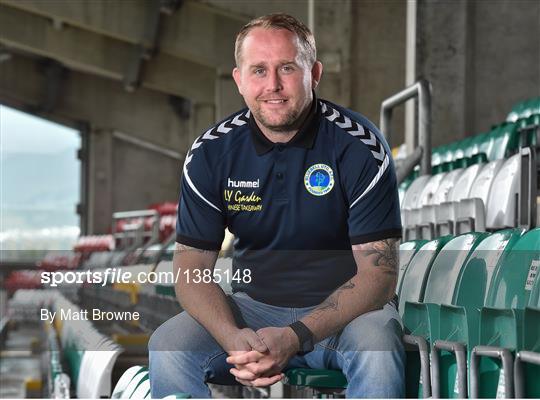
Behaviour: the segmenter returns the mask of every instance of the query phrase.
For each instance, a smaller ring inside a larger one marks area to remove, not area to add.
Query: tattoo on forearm
[[[366,255],[370,256],[375,255],[374,261],[374,265],[377,266],[384,267],[393,272],[397,272],[398,268],[399,261],[398,256],[398,239],[386,239],[373,243],[372,247],[366,250]]]
[[[312,318],[317,319],[319,318],[321,314],[328,310],[334,310],[334,311],[338,309],[339,302],[339,298],[343,291],[352,289],[356,286],[352,281],[348,281],[339,288],[326,299],[315,309],[311,315]]]

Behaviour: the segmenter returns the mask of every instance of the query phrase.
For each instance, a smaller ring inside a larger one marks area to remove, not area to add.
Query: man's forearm
[[[340,331],[351,321],[360,315],[383,307],[393,296],[397,280],[398,266],[398,241],[394,239],[388,239],[377,242],[353,246],[353,252],[358,268],[358,273],[334,292],[312,312],[300,320],[313,332],[315,343],[327,337]]]
[[[175,286],[177,297],[183,309],[208,330],[208,331],[221,346],[228,351],[231,346],[228,340],[237,329],[233,314],[227,301],[226,295],[218,284],[212,282],[208,283],[195,283],[181,279]],[[177,244],[173,262],[176,276],[176,268],[188,269],[192,270],[199,269],[213,268],[217,256],[217,252],[201,250]],[[184,278],[185,274],[178,274]]]

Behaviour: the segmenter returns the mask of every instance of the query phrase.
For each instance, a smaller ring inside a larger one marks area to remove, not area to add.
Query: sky
[[[76,158],[76,151],[81,145],[80,135],[76,130],[0,105],[0,250],[23,250],[70,249],[79,233],[78,217],[75,211],[75,206],[79,199],[80,171],[80,163]]]
[[[16,152],[33,153],[54,153],[69,149],[75,149],[80,147],[80,139],[77,131],[59,124],[21,112],[17,110],[0,105],[0,143],[2,155]]]

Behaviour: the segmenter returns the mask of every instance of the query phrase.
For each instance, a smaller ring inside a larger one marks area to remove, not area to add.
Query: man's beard
[[[287,133],[299,128],[298,127],[301,112],[298,110],[288,110],[281,122],[278,124],[273,123],[267,119],[263,112],[262,112],[261,108],[256,108],[253,112],[256,119],[266,128],[274,132]]]

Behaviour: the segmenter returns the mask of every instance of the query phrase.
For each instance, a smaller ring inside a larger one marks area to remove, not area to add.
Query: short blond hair
[[[253,19],[241,29],[237,35],[235,43],[235,57],[236,65],[239,66],[242,54],[242,46],[245,38],[251,30],[258,27],[266,29],[285,29],[295,34],[299,41],[305,61],[311,66],[316,62],[316,46],[314,36],[307,26],[295,18],[285,13],[274,13]]]

